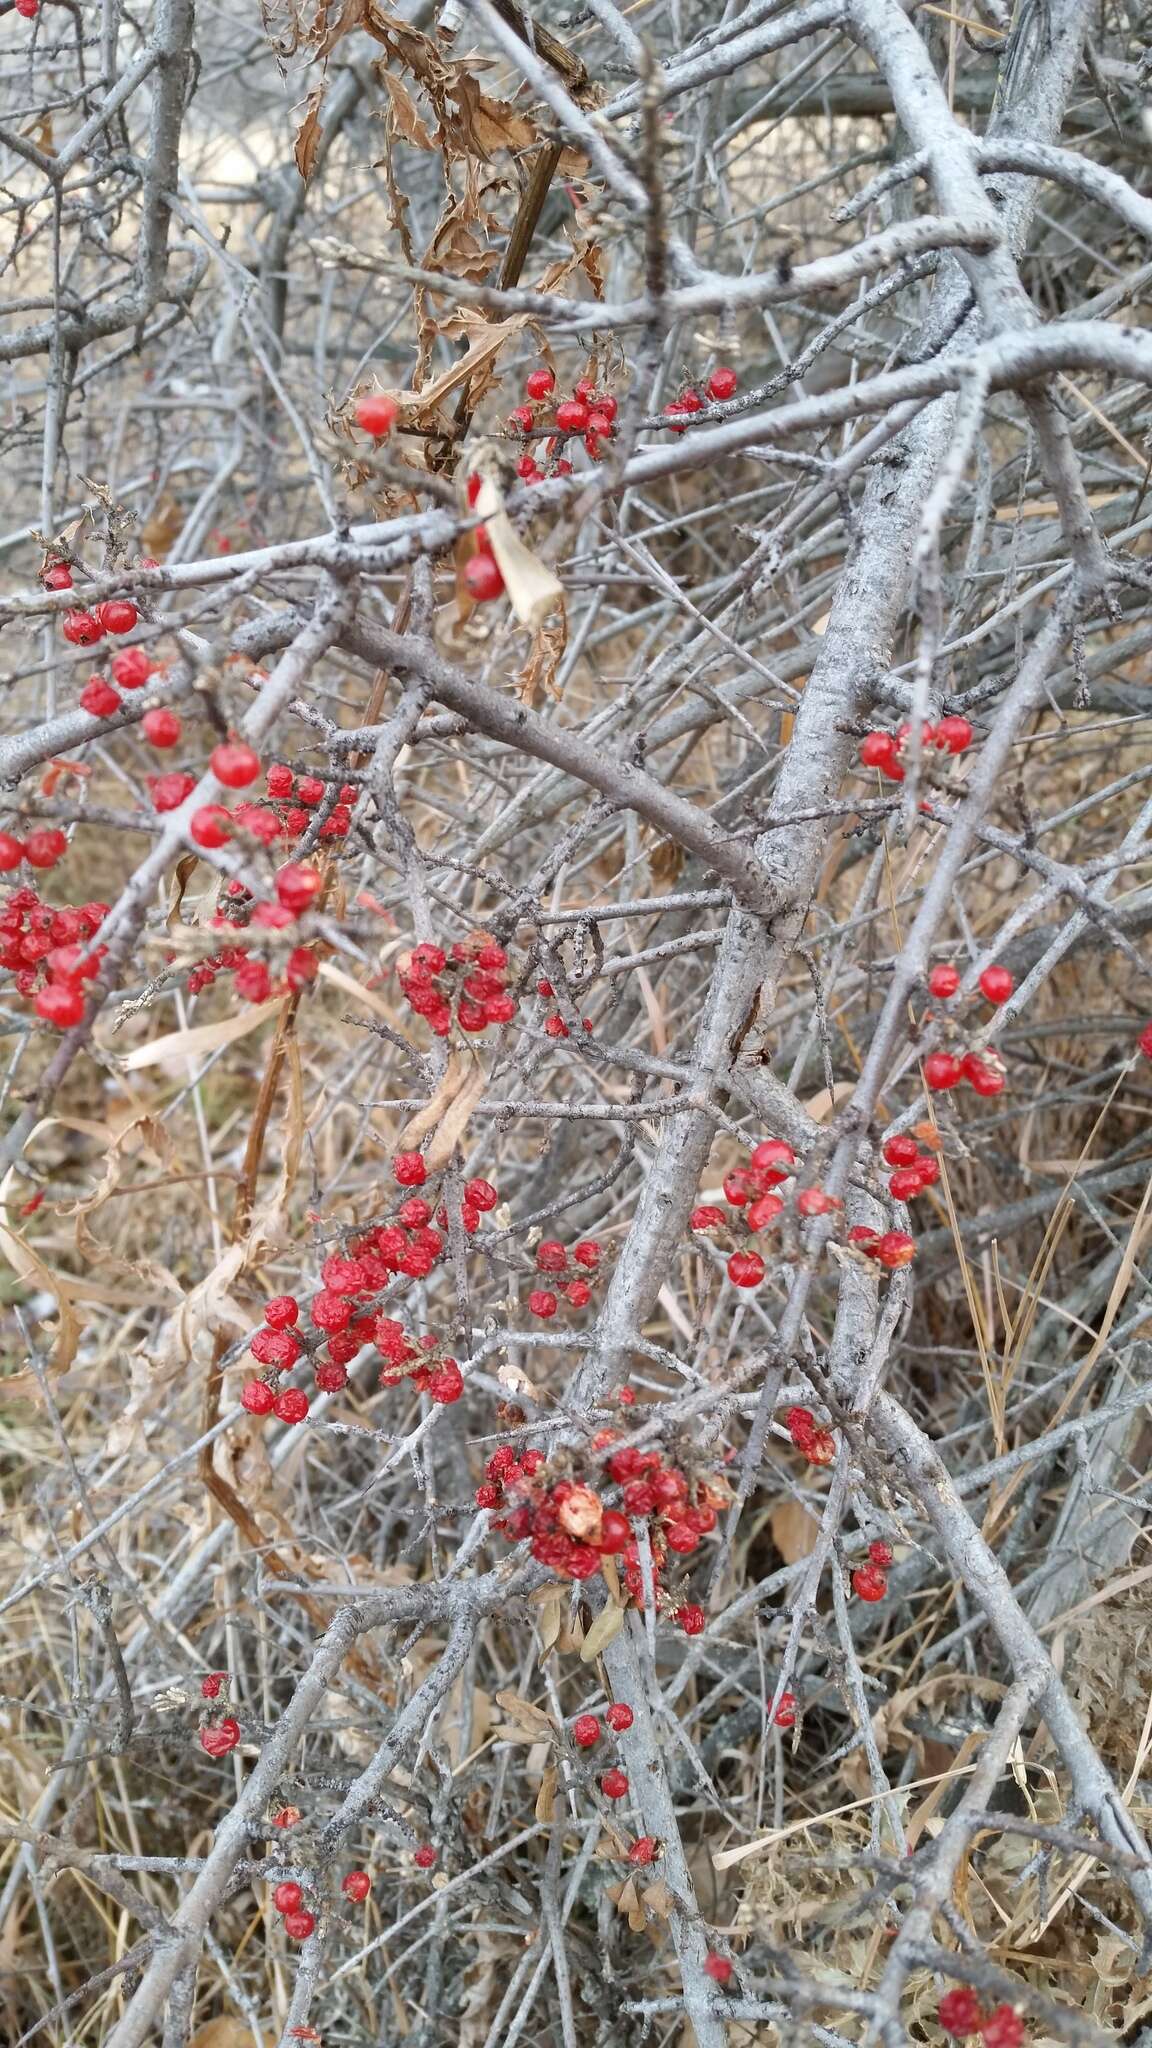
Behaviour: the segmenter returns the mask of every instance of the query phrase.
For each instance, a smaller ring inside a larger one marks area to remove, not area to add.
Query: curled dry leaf
[[[482,454],[471,466],[483,478],[476,509],[484,523],[491,549],[503,576],[506,591],[513,610],[521,623],[535,630],[542,627],[549,614],[559,608],[563,600],[563,588],[552,570],[545,565],[518,535],[503,507],[503,494],[498,482],[494,456]]]

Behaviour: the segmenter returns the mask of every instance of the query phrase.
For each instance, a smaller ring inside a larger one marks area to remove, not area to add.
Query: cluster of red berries
[[[924,1081],[932,1092],[950,1091],[964,1081],[980,1096],[995,1096],[1004,1090],[1006,1075],[998,1057],[985,1050],[959,1053],[941,1049],[928,1053],[923,1062]],[[997,1007],[1008,1001],[1014,990],[1015,982],[1010,970],[993,963],[981,972],[978,985],[986,1000]],[[949,1001],[959,989],[961,975],[953,963],[945,962],[933,967],[928,976],[928,992],[937,1001]]]
[[[882,730],[873,730],[866,735],[860,745],[859,756],[864,766],[878,769],[884,777],[900,783],[906,778],[902,758],[911,727],[906,721],[893,733]],[[923,746],[945,754],[958,755],[971,745],[974,735],[973,727],[967,719],[957,714],[943,717],[935,726],[926,722],[921,729]]]
[[[96,605],[92,610],[73,609],[64,614],[61,629],[64,638],[72,645],[89,646],[97,643],[107,635],[122,636],[132,631],[138,623],[139,615],[135,604],[127,599],[113,599]]]
[[[303,1941],[313,1933],[316,1923],[315,1915],[303,1905],[303,1890],[295,1880],[285,1880],[275,1886],[272,1893],[272,1905],[281,1916],[285,1932],[291,1939]]]
[[[884,1143],[883,1160],[895,1169],[888,1179],[888,1190],[895,1199],[906,1204],[939,1180],[939,1163],[932,1151],[922,1151],[916,1138],[910,1134],[895,1134]],[[863,1240],[858,1237],[853,1239],[863,1247]]]
[[[537,1245],[535,1257],[537,1272],[551,1276],[566,1276],[559,1290],[570,1305],[578,1309],[586,1307],[591,1299],[592,1287],[582,1274],[597,1275],[603,1249],[596,1240],[582,1240],[573,1246],[571,1254],[572,1263],[583,1271],[568,1277],[568,1251],[559,1240],[544,1239]],[[534,1316],[546,1320],[555,1316],[559,1305],[557,1293],[550,1288],[536,1288],[528,1296],[528,1309]]]
[[[594,1713],[583,1713],[575,1717],[571,1731],[573,1741],[579,1748],[590,1749],[599,1741],[602,1731],[599,1719]],[[624,1799],[629,1793],[629,1781],[626,1773],[618,1767],[611,1767],[600,1778],[600,1788],[605,1797],[614,1801]],[[623,1733],[632,1727],[634,1719],[633,1710],[626,1702],[615,1702],[606,1709],[604,1719],[609,1729],[616,1733]],[[628,1851],[628,1861],[642,1865],[651,1863],[659,1852],[659,1845],[651,1837],[643,1837]]]
[[[132,691],[143,687],[158,670],[142,646],[119,649],[110,662],[111,675],[120,689]],[[93,673],[79,694],[79,706],[97,719],[108,719],[122,708],[122,698],[112,682],[100,673]],[[153,745],[174,746],[181,735],[181,726],[176,714],[159,707],[146,713],[142,724]],[[171,732],[174,724],[175,730],[173,737],[164,738],[159,736]]]
[[[890,1546],[883,1541],[875,1540],[868,1545],[868,1563],[853,1570],[850,1575],[853,1590],[858,1597],[867,1603],[877,1603],[885,1598],[888,1590],[887,1573],[893,1563],[893,1554]]]
[[[49,870],[57,864],[67,850],[67,836],[57,828],[35,829],[22,841],[8,832],[0,832],[0,872],[11,873],[24,863],[40,871]]]
[[[1014,990],[1015,982],[1010,970],[993,963],[979,975],[978,986],[987,1000],[998,1007],[1007,1002]],[[928,978],[929,993],[938,1000],[947,1001],[955,995],[959,987],[961,978],[960,972],[953,963],[940,963],[930,971]]]
[[[801,1406],[793,1406],[785,1414],[785,1424],[794,1445],[810,1463],[819,1466],[830,1466],[835,1460],[835,1440],[830,1430],[817,1424],[811,1410]]]
[[[735,371],[725,366],[717,366],[710,375],[706,386],[707,400],[693,387],[687,387],[664,407],[664,418],[677,422],[670,429],[678,433],[686,432],[691,416],[704,411],[708,399],[716,403],[727,403],[735,394],[739,381]]]
[[[615,436],[618,401],[609,393],[598,393],[593,382],[584,376],[576,382],[569,396],[556,401],[556,377],[548,367],[537,367],[525,379],[525,392],[528,403],[516,407],[509,416],[508,425],[520,436],[538,438],[547,433],[544,456],[547,467],[542,472],[533,454],[526,451],[517,463],[517,474],[528,483],[541,483],[548,476],[570,475],[573,466],[561,453],[566,438],[580,436],[591,460],[600,460],[604,443]]]
[[[1010,2004],[1002,2003],[985,2015],[975,1991],[965,1985],[955,1988],[942,1996],[938,2006],[938,2020],[945,2031],[960,2038],[965,2038],[977,2033],[981,2035],[986,2048],[1019,2048],[1025,2037],[1025,2027],[1022,2018]]]
[[[295,839],[307,830],[312,822],[311,814],[325,797],[327,785],[319,776],[306,775],[296,776],[286,763],[271,763],[266,772],[266,792],[274,807],[272,814],[279,820],[282,836]],[[351,814],[359,793],[355,784],[340,785],[336,804],[320,829],[320,838],[336,839],[345,837],[351,825]]]
[[[508,956],[504,948],[480,931],[452,945],[448,951],[434,943],[420,943],[396,962],[400,987],[410,1008],[425,1019],[436,1036],[447,1037],[454,1019],[462,1031],[478,1035],[491,1026],[508,1024],[517,1014],[517,1000],[507,992]]]
[[[792,1147],[781,1139],[767,1139],[752,1149],[748,1166],[734,1168],[723,1180],[723,1194],[730,1207],[743,1213],[743,1220],[751,1233],[768,1228],[784,1213],[785,1203],[773,1190],[790,1178],[798,1160]],[[766,1267],[759,1253],[737,1250],[730,1255],[726,1268],[732,1284],[744,1288],[755,1288],[765,1277]],[[692,1231],[703,1233],[725,1226],[730,1219],[715,1205],[706,1204],[695,1207],[689,1219]],[[805,1190],[797,1200],[797,1207],[804,1216],[818,1213],[840,1205],[818,1189]]]
[[[81,1022],[85,1009],[83,983],[96,977],[107,947],[90,944],[108,912],[108,904],[96,903],[58,908],[44,903],[32,887],[13,889],[0,913],[0,966],[13,972],[17,994],[33,1002],[37,1016],[61,1031]],[[63,833],[33,833],[25,844],[25,854],[33,841],[49,839],[66,847]],[[0,833],[0,863],[9,837]],[[33,865],[51,865],[40,860]]]
[[[667,1464],[660,1453],[622,1445],[605,1460],[608,1478],[620,1488],[619,1507],[607,1503],[594,1487],[567,1477],[549,1479],[542,1452],[529,1450],[519,1455],[511,1445],[501,1445],[487,1462],[486,1483],[476,1491],[477,1506],[507,1509],[491,1526],[512,1541],[528,1540],[533,1558],[564,1576],[580,1581],[597,1575],[606,1556],[621,1557],[626,1591],[637,1604],[644,1599],[644,1587],[639,1545],[632,1525],[645,1521],[652,1562],[653,1587],[658,1600],[663,1597],[662,1576],[671,1554],[689,1556],[717,1526],[717,1510],[726,1506],[726,1497],[707,1482],[693,1482],[681,1469]],[[619,1433],[605,1429],[592,1440],[594,1452],[609,1450]]]
[[[197,995],[214,983],[220,974],[233,973],[236,992],[243,1000],[255,1003],[267,1001],[273,996],[297,992],[310,984],[316,978],[318,967],[315,954],[308,947],[296,947],[288,954],[282,981],[274,981],[269,965],[240,948],[226,948],[199,961],[188,975],[187,986],[189,995]]]

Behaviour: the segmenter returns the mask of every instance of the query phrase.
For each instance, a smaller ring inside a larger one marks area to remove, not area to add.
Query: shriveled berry
[[[215,1671],[205,1675],[200,1686],[201,1696],[207,1699],[217,1698],[227,1682],[227,1672]]]
[[[658,1840],[650,1836],[641,1836],[631,1844],[627,1852],[627,1862],[636,1867],[648,1867],[659,1857],[660,1850]]]
[[[709,1231],[723,1226],[726,1221],[723,1211],[714,1205],[700,1205],[692,1211],[689,1221],[690,1228],[695,1232]]]
[[[284,1295],[269,1299],[265,1304],[264,1313],[264,1321],[270,1328],[278,1330],[286,1329],[296,1324],[299,1318],[299,1302],[294,1296]]]
[[[942,2029],[962,2039],[980,2030],[983,2020],[979,1997],[969,1986],[958,1986],[943,1995],[938,2004],[937,2016]]]
[[[79,694],[78,701],[80,707],[94,717],[107,718],[121,708],[122,700],[116,689],[101,676],[93,675]]]
[[[427,1170],[425,1160],[419,1152],[410,1151],[396,1154],[392,1162],[394,1177],[398,1185],[407,1187],[423,1185],[427,1178]]]
[[[919,1155],[919,1149],[916,1139],[908,1134],[895,1134],[884,1143],[882,1156],[888,1164],[898,1167],[906,1167],[915,1162]]]
[[[207,1755],[213,1758],[219,1758],[227,1754],[238,1745],[241,1739],[241,1730],[238,1722],[233,1717],[227,1717],[217,1723],[203,1727],[199,1732],[200,1745]]]
[[[883,1569],[891,1568],[893,1560],[893,1554],[891,1546],[880,1538],[870,1542],[868,1546],[868,1554],[870,1562]]]
[[[482,1212],[489,1212],[497,1206],[499,1198],[496,1188],[486,1180],[476,1178],[468,1181],[464,1186],[463,1196],[465,1203]]]
[[[889,1270],[894,1270],[911,1263],[915,1255],[915,1241],[905,1232],[888,1232],[879,1237],[871,1255]]]
[[[430,1844],[422,1844],[414,1851],[413,1862],[420,1869],[430,1869],[434,1867],[438,1859],[438,1850]]]
[[[549,1319],[555,1316],[558,1306],[557,1296],[549,1290],[533,1290],[528,1297],[528,1309],[531,1314],[542,1319]]]
[[[308,1398],[302,1389],[287,1388],[276,1396],[272,1409],[278,1420],[286,1424],[294,1425],[303,1421],[308,1414],[309,1406]]]
[[[241,1393],[241,1404],[247,1412],[256,1415],[265,1415],[272,1412],[276,1397],[271,1386],[262,1380],[252,1379],[245,1383]]]
[[[1001,2004],[994,2009],[979,2027],[986,2048],[1019,2048],[1024,2038],[1025,2028],[1023,2020],[1013,2007],[1007,2004]]]
[[[694,1636],[703,1632],[706,1626],[706,1616],[704,1610],[696,1604],[680,1606],[675,1612],[674,1618],[686,1635]]]

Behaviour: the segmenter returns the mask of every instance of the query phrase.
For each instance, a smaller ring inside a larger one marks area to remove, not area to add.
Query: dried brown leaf
[[[581,1662],[589,1663],[605,1649],[620,1632],[624,1621],[624,1608],[614,1602],[608,1601],[589,1627],[580,1651]]]
[[[322,84],[309,95],[304,116],[296,135],[294,145],[294,159],[300,175],[307,184],[311,176],[322,137],[320,113],[327,87]]]

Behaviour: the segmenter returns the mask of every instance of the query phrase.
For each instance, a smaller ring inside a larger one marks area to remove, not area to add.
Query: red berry
[[[149,743],[159,749],[165,749],[177,745],[182,735],[182,722],[176,713],[164,707],[158,707],[148,711],[141,722],[142,732]]]
[[[94,717],[106,718],[121,708],[122,700],[118,692],[100,675],[92,675],[77,699],[81,707]]]
[[[43,573],[42,578],[45,588],[53,590],[68,589],[73,587],[73,578],[71,569],[63,562],[50,565]],[[18,7],[17,11],[24,12],[24,9]]]
[[[481,550],[473,554],[466,564],[463,571],[464,581],[473,600],[478,603],[491,601],[499,597],[505,589],[503,574],[492,552]]]
[[[544,1026],[545,1034],[554,1039],[562,1039],[570,1036],[568,1027],[561,1016],[555,1014],[546,1019]]]
[[[902,1167],[908,1166],[917,1160],[919,1153],[917,1141],[910,1134],[895,1134],[885,1142],[882,1155],[885,1161],[890,1165]]]
[[[290,1295],[270,1298],[266,1303],[264,1311],[264,1320],[271,1329],[282,1330],[297,1324],[299,1316],[299,1303],[296,1298]]]
[[[877,1240],[871,1255],[891,1271],[911,1263],[915,1255],[915,1242],[907,1233],[890,1232],[884,1234]]]
[[[315,1386],[319,1392],[337,1393],[343,1390],[348,1385],[348,1375],[346,1367],[342,1362],[320,1362],[316,1367],[314,1375]]]
[[[37,829],[29,834],[24,844],[24,859],[35,868],[45,871],[55,866],[67,851],[68,842],[64,833],[56,828]]]
[[[1143,1030],[1136,1041],[1138,1049],[1144,1057],[1152,1060],[1152,1021]]]
[[[279,1420],[291,1426],[303,1421],[308,1414],[309,1406],[308,1397],[300,1388],[286,1388],[274,1398],[273,1411]]]
[[[973,736],[973,728],[967,719],[958,715],[947,715],[939,721],[935,730],[935,743],[937,747],[952,754],[963,752],[971,743]]]
[[[227,1682],[227,1672],[216,1671],[206,1675],[202,1680],[200,1689],[202,1697],[209,1699],[217,1698]]]
[[[0,832],[0,872],[12,872],[20,865],[24,857],[24,844],[8,832]]]
[[[285,1914],[282,1922],[285,1932],[292,1940],[304,1941],[313,1933],[316,1923],[314,1914],[306,1908],[301,1909]]]
[[[395,400],[383,394],[366,394],[357,399],[355,407],[356,421],[361,430],[376,439],[384,438],[392,429],[399,409]]]
[[[398,1185],[407,1187],[424,1185],[427,1177],[427,1168],[421,1153],[409,1151],[397,1154],[393,1159],[393,1174]]]
[[[241,1393],[241,1404],[247,1412],[256,1415],[266,1415],[272,1411],[276,1398],[272,1388],[262,1380],[253,1379],[245,1383]]]
[[[765,1276],[766,1268],[763,1260],[755,1252],[734,1252],[727,1261],[728,1277],[735,1286],[746,1289],[758,1286]]]
[[[713,1205],[702,1205],[692,1211],[689,1221],[690,1228],[698,1233],[722,1227],[726,1220],[723,1211]]]
[[[928,987],[931,995],[941,1000],[950,999],[956,992],[959,986],[961,977],[958,969],[952,963],[942,963],[931,970],[928,979]]]
[[[562,402],[555,409],[555,419],[557,427],[562,433],[583,433],[587,428],[589,416],[589,408],[582,400],[574,398]]]
[[[564,1290],[567,1299],[571,1306],[578,1309],[585,1307],[591,1299],[592,1290],[584,1280],[574,1280],[568,1284]]]
[[[525,381],[526,395],[533,401],[540,401],[548,397],[555,387],[555,376],[549,368],[539,368],[529,373]]]
[[[976,1093],[984,1097],[992,1097],[1002,1092],[1005,1086],[1005,1075],[1001,1068],[978,1054],[970,1053],[965,1055],[962,1065],[963,1077]]]
[[[112,658],[110,666],[113,678],[124,690],[142,687],[153,672],[153,665],[144,649],[138,646],[119,650]]]
[[[944,1051],[935,1051],[928,1054],[923,1063],[924,1080],[929,1089],[937,1092],[949,1090],[957,1086],[962,1076],[961,1062],[951,1053]]]
[[[61,629],[63,636],[70,644],[82,646],[93,645],[103,637],[105,629],[99,615],[81,610],[71,610],[64,615]]]
[[[272,1902],[276,1910],[282,1914],[293,1913],[301,1906],[303,1899],[302,1887],[294,1881],[283,1881],[275,1886],[272,1896]]]
[[[292,794],[295,779],[291,767],[281,763],[272,763],[266,771],[266,786],[269,796],[278,799],[285,799]]]
[[[483,1510],[492,1509],[499,1504],[501,1496],[501,1489],[499,1485],[491,1482],[485,1482],[476,1489],[474,1498],[476,1506]]]
[[[996,965],[991,965],[982,972],[979,978],[979,987],[988,1001],[996,1005],[1000,1005],[1006,1002],[1013,992],[1015,986],[1014,977],[1006,968]]]
[[[725,1176],[722,1185],[725,1200],[733,1207],[743,1207],[748,1203],[753,1192],[754,1182],[748,1171],[742,1168],[737,1168]]]
[[[627,1861],[634,1866],[643,1867],[651,1865],[657,1858],[660,1852],[659,1845],[656,1839],[650,1836],[642,1836],[632,1843],[627,1852]]]
[[[587,1713],[577,1716],[572,1725],[572,1737],[577,1746],[588,1749],[597,1742],[601,1733],[599,1720],[594,1714]]]
[[[530,1313],[541,1319],[549,1319],[556,1315],[558,1303],[556,1295],[548,1290],[533,1290],[528,1297],[528,1308]]]
[[[256,1332],[249,1347],[253,1356],[259,1364],[280,1371],[290,1371],[301,1355],[302,1347],[300,1341],[291,1331],[266,1328]]]
[[[191,794],[197,784],[191,775],[176,772],[172,772],[147,779],[153,805],[157,812],[167,812],[179,808]]]
[[[195,843],[207,849],[223,847],[230,839],[231,815],[224,806],[214,804],[202,806],[193,813],[189,822],[189,835]]]
[[[98,608],[98,617],[104,631],[113,635],[122,636],[133,630],[138,622],[139,615],[135,604],[128,600],[108,600]]]
[[[899,747],[895,736],[886,732],[874,731],[867,734],[861,743],[859,753],[863,766],[877,768],[892,780],[904,780],[904,771],[899,761]]]
[[[497,1206],[499,1198],[496,1188],[483,1179],[472,1179],[465,1184],[463,1192],[464,1201],[474,1208],[482,1212],[489,1212]]]
[[[311,905],[322,890],[323,882],[321,875],[317,870],[303,863],[293,862],[278,869],[275,879],[275,888],[278,901],[295,916],[301,915]]]
[[[736,372],[728,367],[718,366],[712,373],[708,382],[708,393],[717,402],[726,402],[732,398],[738,388],[738,378]]]
[[[870,1562],[883,1569],[890,1568],[893,1562],[893,1553],[890,1545],[882,1540],[874,1540],[869,1543],[868,1554]]]
[[[605,1719],[609,1727],[616,1733],[625,1732],[632,1727],[634,1720],[633,1710],[626,1702],[614,1702],[606,1710]]]
[[[212,1759],[222,1757],[238,1745],[241,1738],[240,1726],[234,1718],[226,1717],[218,1723],[206,1726],[199,1731],[200,1746]]]
[[[83,1018],[85,1006],[83,993],[71,983],[51,981],[42,988],[35,999],[35,1010],[41,1019],[59,1029],[67,1029],[79,1023]]]
[[[703,1966],[705,1974],[720,1987],[726,1987],[733,1975],[733,1965],[730,1959],[715,1952],[708,1952]]]
[[[1025,2033],[1024,2021],[1011,2005],[1001,2004],[981,2023],[980,2030],[986,2048],[1019,2048]]]
[[[513,409],[509,416],[509,426],[523,434],[528,434],[533,431],[535,424],[535,416],[530,406],[521,406]]]
[[[887,1579],[885,1573],[878,1567],[867,1565],[859,1568],[851,1573],[851,1582],[853,1589],[859,1598],[868,1603],[875,1603],[883,1600],[887,1592]]]
[[[608,1799],[617,1800],[626,1797],[629,1790],[629,1781],[624,1771],[614,1767],[605,1773],[600,1782],[602,1792]]]
[[[894,1199],[903,1202],[911,1200],[921,1192],[924,1184],[918,1171],[914,1167],[900,1168],[890,1176],[888,1184],[890,1192]]]
[[[797,1716],[797,1698],[791,1691],[785,1691],[779,1698],[773,1718],[774,1724],[783,1729],[791,1728],[795,1723]]]
[[[565,1247],[559,1241],[544,1239],[537,1247],[535,1257],[536,1266],[538,1271],[558,1273],[565,1270],[567,1263],[567,1255]]]
[[[438,1852],[435,1847],[429,1844],[423,1844],[416,1849],[413,1856],[413,1860],[416,1866],[421,1869],[430,1869],[434,1867],[438,1859]]]
[[[977,2032],[981,2027],[983,2018],[978,1996],[969,1986],[959,1986],[941,1996],[938,2007],[938,2020],[944,2031],[962,2038]]]
[[[609,1554],[619,1554],[631,1539],[631,1529],[627,1518],[616,1510],[606,1509],[603,1513],[595,1545],[598,1551]]]
[[[354,1903],[362,1903],[370,1894],[372,1881],[368,1873],[362,1870],[352,1870],[343,1878],[341,1889],[344,1896]]]
[[[706,1617],[703,1609],[697,1605],[683,1605],[675,1611],[674,1618],[686,1635],[693,1636],[702,1633],[706,1626]]]
[[[241,741],[232,741],[219,744],[213,751],[210,758],[210,766],[217,779],[228,788],[242,788],[252,783],[260,775],[260,761],[254,750]]]
[[[796,1200],[796,1206],[799,1213],[805,1217],[829,1213],[843,1205],[840,1201],[819,1188],[810,1188],[801,1191]]]
[[[456,1360],[447,1359],[431,1374],[427,1389],[431,1400],[442,1405],[450,1405],[460,1398],[464,1390],[463,1378]]]

